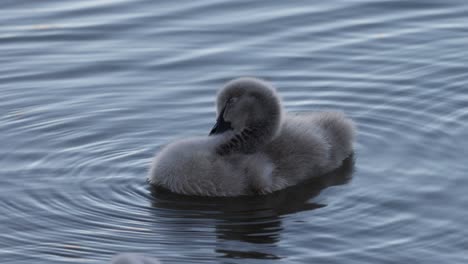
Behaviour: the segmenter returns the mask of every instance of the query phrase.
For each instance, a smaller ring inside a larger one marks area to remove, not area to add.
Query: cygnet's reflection
[[[345,159],[341,167],[328,174],[307,181],[298,185],[266,195],[229,198],[199,197],[178,195],[159,188],[151,187],[153,214],[158,218],[170,218],[170,221],[158,221],[158,225],[168,222],[164,228],[175,229],[170,235],[179,234],[184,238],[176,240],[189,242],[197,239],[197,234],[192,231],[198,229],[202,226],[204,231],[214,227],[216,234],[215,251],[222,257],[235,258],[275,259],[280,258],[275,254],[273,246],[279,241],[282,229],[280,216],[314,209],[327,206],[310,201],[313,197],[317,196],[321,191],[330,186],[346,184],[351,178],[354,166],[354,157]],[[192,232],[181,232],[181,230],[191,230]]]

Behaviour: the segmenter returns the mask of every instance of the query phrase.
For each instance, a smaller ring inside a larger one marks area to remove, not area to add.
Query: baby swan
[[[338,168],[344,159],[352,153],[355,130],[353,122],[339,112],[320,112],[305,114],[284,114],[279,96],[271,85],[261,80],[253,78],[239,78],[229,82],[218,92],[216,104],[218,117],[215,125],[208,136],[183,140],[169,144],[154,158],[149,177],[150,183],[163,187],[180,194],[208,196],[233,196],[270,193],[296,184],[311,177],[318,176]]]

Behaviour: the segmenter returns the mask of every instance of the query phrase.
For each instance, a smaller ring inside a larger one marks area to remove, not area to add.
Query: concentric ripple
[[[445,1],[305,1],[204,1],[184,2],[156,1],[81,1],[73,3],[53,1],[5,1],[0,12],[0,226],[0,258],[2,263],[106,263],[117,252],[135,252],[157,257],[165,263],[467,263],[468,231],[466,159],[468,149],[468,2],[455,0]],[[212,199],[180,196],[150,187],[145,179],[153,155],[167,142],[194,135],[206,135],[214,121],[214,98],[217,89],[229,79],[243,75],[264,77],[277,87],[288,111],[302,112],[332,109],[342,110],[356,121],[359,131],[355,154],[338,171],[268,196],[230,199]]]

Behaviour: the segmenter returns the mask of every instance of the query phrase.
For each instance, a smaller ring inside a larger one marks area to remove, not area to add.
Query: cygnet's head
[[[232,131],[233,137],[237,136],[239,141],[247,141],[249,138],[249,144],[261,145],[272,140],[277,134],[280,127],[282,115],[282,110],[281,101],[274,88],[266,82],[258,79],[245,77],[232,80],[229,82],[219,91],[216,102],[218,118],[216,124],[211,131],[209,135],[226,133],[228,131]]]

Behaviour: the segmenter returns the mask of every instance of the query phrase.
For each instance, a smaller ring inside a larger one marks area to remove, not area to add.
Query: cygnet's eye
[[[231,105],[237,102],[238,101],[238,97],[234,97],[230,98],[227,102],[227,104]]]

